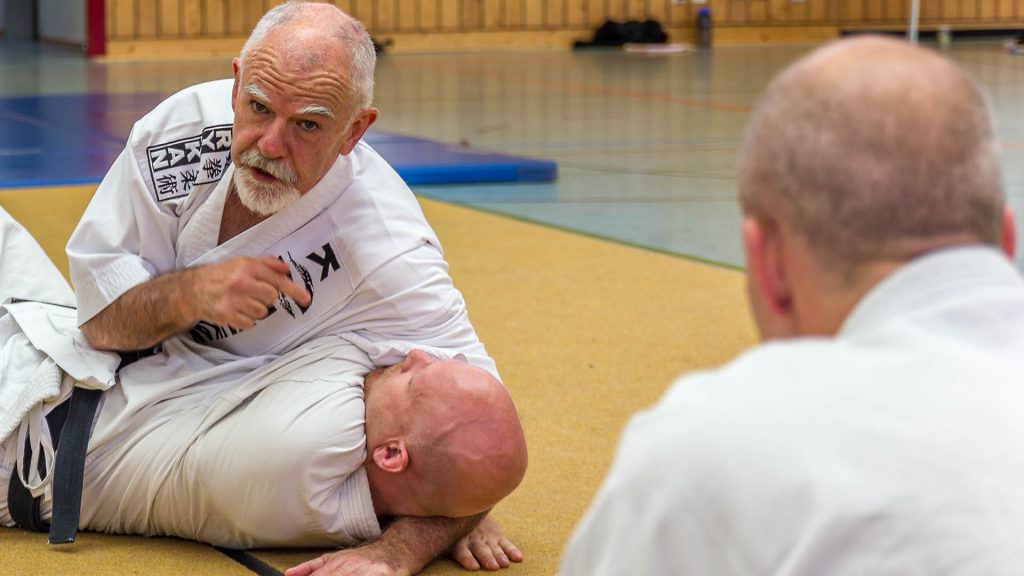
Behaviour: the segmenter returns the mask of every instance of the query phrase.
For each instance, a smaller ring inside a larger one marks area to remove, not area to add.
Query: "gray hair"
[[[967,74],[941,55],[896,41],[864,38],[838,42],[811,53],[772,82],[748,122],[741,151],[740,201],[745,214],[787,226],[805,239],[819,262],[849,281],[862,264],[883,260],[904,261],[956,238],[999,245],[1004,201],[997,148],[986,98]]]
[[[258,22],[244,45],[240,54],[240,61],[244,67],[248,53],[263,40],[269,32],[296,19],[311,5],[332,7],[343,17],[341,25],[335,24],[340,20],[330,19],[321,19],[322,25],[329,28],[325,31],[331,34],[344,47],[351,60],[351,82],[353,93],[350,102],[355,113],[372,105],[374,89],[374,72],[376,61],[376,53],[370,35],[362,24],[333,5],[310,2],[303,0],[289,0],[268,11]]]

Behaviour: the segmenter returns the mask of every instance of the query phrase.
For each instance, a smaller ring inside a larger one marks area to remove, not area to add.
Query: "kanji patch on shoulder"
[[[148,147],[147,152],[152,188],[158,202],[186,196],[198,185],[216,183],[224,173],[230,161],[232,130],[232,124],[223,124],[205,127],[199,135]]]

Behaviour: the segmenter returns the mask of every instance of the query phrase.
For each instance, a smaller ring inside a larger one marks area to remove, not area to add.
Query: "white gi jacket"
[[[294,279],[312,294],[313,301],[306,310],[284,297],[268,317],[240,333],[201,323],[184,338],[242,356],[282,354],[322,335],[356,332],[373,342],[398,341],[453,351],[497,376],[496,370],[469,322],[461,294],[453,287],[438,240],[426,221],[413,194],[393,169],[363,141],[349,155],[339,158],[322,180],[295,204],[218,246],[221,217],[234,168],[230,163],[231,125],[231,79],[193,86],[169,98],[136,123],[126,147],[102,182],[68,245],[71,277],[77,299],[80,325],[132,287],[165,272],[242,256],[276,255],[291,265]],[[394,355],[373,360],[387,364],[398,357]]]
[[[1004,256],[992,249],[973,247],[938,252],[910,263],[876,286],[853,310],[836,338],[807,338],[760,345],[719,370],[681,377],[655,408],[634,417],[624,433],[612,469],[569,544],[561,572],[567,575],[791,575],[1019,575],[1024,557],[1024,281]]]

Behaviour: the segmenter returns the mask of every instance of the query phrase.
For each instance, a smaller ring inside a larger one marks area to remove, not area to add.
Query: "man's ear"
[[[377,467],[384,471],[394,473],[399,473],[405,470],[409,464],[409,454],[403,439],[396,438],[392,438],[372,449],[372,460]]]
[[[241,67],[241,63],[240,58],[236,57],[232,61],[233,74],[234,78],[231,102],[232,111],[234,112],[241,79],[240,77]]]
[[[1016,251],[1016,237],[1015,218],[1010,206],[1005,206],[1003,211],[1002,226],[1002,248],[1005,254],[1013,261]]]
[[[788,317],[792,311],[792,296],[782,251],[781,237],[776,226],[767,225],[752,217],[745,217],[742,223],[742,239],[746,255],[748,280],[751,299],[761,306],[761,312],[776,317]],[[770,317],[762,320],[771,321]]]
[[[358,142],[371,125],[375,122],[379,115],[379,110],[375,108],[367,108],[362,111],[351,124],[340,151],[340,155],[347,155],[354,149]]]

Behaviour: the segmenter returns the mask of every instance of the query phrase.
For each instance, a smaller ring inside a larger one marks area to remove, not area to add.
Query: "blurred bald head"
[[[842,277],[851,278],[862,265],[880,261],[901,262],[938,247],[967,243],[1000,244],[1004,201],[997,152],[990,115],[984,97],[971,78],[940,54],[896,40],[877,37],[859,37],[828,44],[795,63],[771,83],[748,124],[741,152],[740,195],[744,213],[770,225],[784,226],[803,238],[821,265]]]

